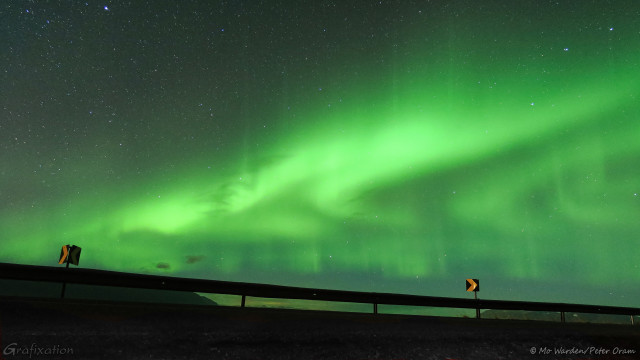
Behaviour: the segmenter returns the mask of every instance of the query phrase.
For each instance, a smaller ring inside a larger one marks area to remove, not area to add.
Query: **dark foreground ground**
[[[3,360],[26,359],[277,359],[487,359],[640,359],[640,326],[572,324],[507,320],[492,320],[384,315],[206,306],[190,306],[48,300],[36,301],[12,298],[0,298],[0,343]]]

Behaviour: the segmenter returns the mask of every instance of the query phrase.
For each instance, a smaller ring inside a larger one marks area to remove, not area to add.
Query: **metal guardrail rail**
[[[398,294],[319,289],[274,285],[223,281],[140,274],[81,268],[72,269],[56,267],[0,263],[0,278],[18,280],[39,281],[136,288],[184,291],[238,295],[242,296],[242,307],[244,307],[246,297],[278,298],[360,303],[368,303],[373,305],[373,314],[377,313],[378,304],[433,307],[462,308],[483,309],[540,311],[557,312],[561,313],[561,322],[565,321],[564,313],[592,313],[630,316],[633,325],[633,316],[640,315],[640,308],[558,303],[470,299]]]

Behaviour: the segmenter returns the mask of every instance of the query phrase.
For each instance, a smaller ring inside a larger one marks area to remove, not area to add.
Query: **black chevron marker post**
[[[66,261],[66,267],[68,270],[70,262],[71,263],[77,266],[79,265],[79,260],[81,252],[81,248],[75,245],[71,246],[67,244],[62,247],[59,260],[59,265]],[[61,299],[64,298],[65,291],[66,287],[66,282],[63,282],[61,294]]]

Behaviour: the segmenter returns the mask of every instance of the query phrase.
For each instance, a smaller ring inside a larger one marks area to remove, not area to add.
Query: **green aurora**
[[[464,278],[478,277],[483,285],[480,297],[637,306],[640,256],[637,243],[640,232],[640,91],[638,5],[627,1],[617,9],[575,10],[558,19],[557,9],[540,9],[531,23],[532,9],[492,1],[489,5],[429,6],[389,4],[386,9],[365,6],[371,24],[357,20],[357,11],[313,5],[292,9],[301,16],[290,19],[272,9],[231,7],[208,22],[199,16],[192,22],[182,16],[193,7],[202,12],[225,6],[194,2],[168,9],[180,34],[154,27],[138,30],[143,50],[127,39],[137,31],[123,26],[132,9],[115,2],[82,12],[68,9],[24,9],[11,2],[3,8],[15,30],[9,34],[10,54],[2,57],[2,102],[0,196],[0,261],[55,266],[61,244],[82,246],[81,267],[169,275],[302,286],[464,297]],[[299,36],[315,40],[297,48],[286,29],[251,41],[242,21],[266,28],[283,20],[293,29],[318,16]],[[75,60],[63,35],[73,33],[54,25],[75,23],[80,17],[91,18],[74,36],[87,38],[74,51],[85,63]],[[49,36],[59,51],[38,68],[42,37]],[[222,42],[214,53],[197,47],[206,42]],[[145,24],[166,21],[140,14],[133,17]],[[33,26],[51,18],[49,35]],[[143,65],[127,70],[126,66],[135,58]],[[204,40],[207,25],[217,34]],[[90,39],[103,29],[97,43]],[[67,71],[56,75],[56,64]],[[97,48],[101,59],[90,58]]]

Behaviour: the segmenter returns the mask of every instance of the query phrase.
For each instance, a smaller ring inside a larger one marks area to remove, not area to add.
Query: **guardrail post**
[[[634,325],[634,315],[631,315],[631,325]]]
[[[245,295],[242,295],[241,303],[241,307],[243,308],[245,307],[246,297]]]
[[[373,304],[374,314],[378,314],[378,304],[376,303]]]

